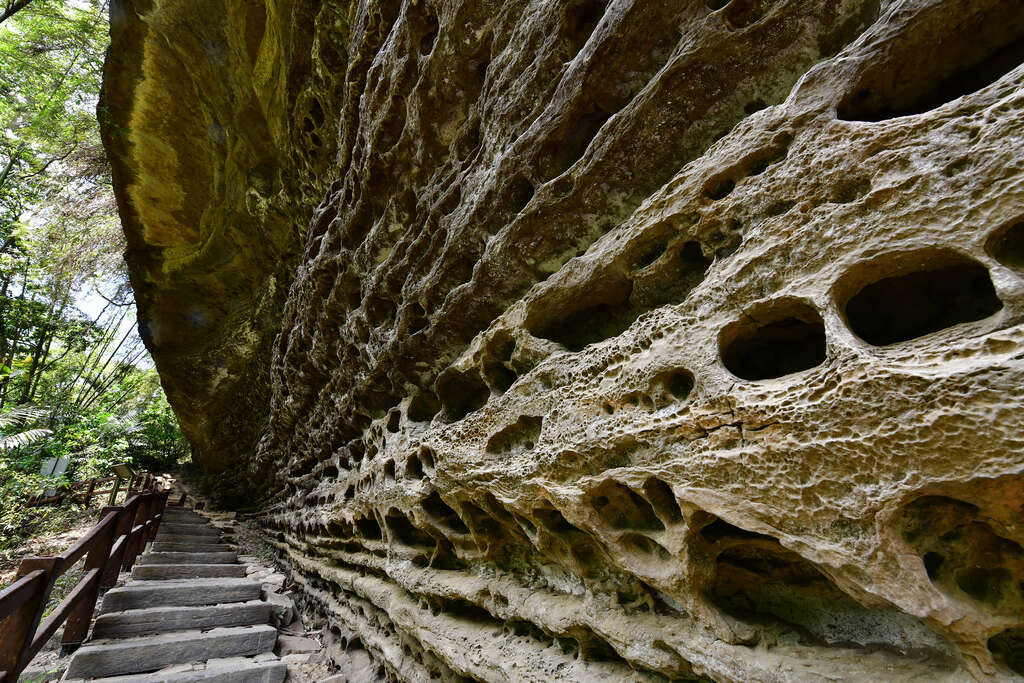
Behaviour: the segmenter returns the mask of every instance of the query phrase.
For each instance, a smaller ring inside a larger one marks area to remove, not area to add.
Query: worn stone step
[[[275,656],[264,654],[253,657],[240,657],[217,659],[166,668],[154,673],[128,676],[121,676],[98,679],[93,679],[93,683],[161,683],[167,681],[187,683],[195,682],[212,683],[281,683],[286,675],[287,666]],[[84,679],[65,680],[65,683],[85,683]]]
[[[255,581],[239,578],[198,578],[194,579],[138,582],[109,590],[104,596],[101,613],[105,613],[162,606],[186,606],[209,605],[238,602],[259,599],[261,592],[261,584]]]
[[[238,564],[154,564],[152,565],[136,565],[132,571],[132,578],[139,580],[170,580],[194,578],[245,578],[247,566]]]
[[[155,552],[228,552],[234,550],[231,545],[221,543],[179,542],[154,541],[150,549]]]
[[[220,537],[205,536],[201,537],[191,536],[158,536],[153,543],[170,543],[178,545],[221,545],[226,543],[227,539]],[[188,552],[202,552],[199,550],[188,550]]]
[[[209,524],[209,520],[199,517],[173,517],[164,517],[161,522],[161,525],[167,524],[176,525],[205,525]]]
[[[273,606],[267,602],[253,600],[238,603],[197,606],[157,607],[105,613],[97,617],[93,630],[93,639],[124,638],[180,631],[265,624],[270,622]]]
[[[209,524],[209,520],[203,517],[196,515],[190,515],[186,516],[182,515],[165,515],[162,520],[162,523],[167,524],[181,524],[202,525]]]
[[[184,631],[167,634],[118,640],[95,641],[78,649],[70,661],[66,674],[66,678],[99,678],[156,671],[167,666],[227,657],[250,656],[271,651],[276,641],[276,629],[269,625],[229,628],[218,628],[208,631]],[[172,680],[183,680],[175,675]],[[134,676],[131,680],[140,680]]]
[[[193,536],[218,536],[222,533],[220,529],[206,524],[180,524],[169,522],[162,522],[157,533],[158,537],[162,535]]]
[[[165,507],[163,514],[164,514],[165,518],[194,518],[205,522],[207,518],[201,514],[191,509],[172,507]]]
[[[151,564],[229,564],[237,562],[237,552],[156,552],[150,551],[140,556],[140,564],[146,565]]]

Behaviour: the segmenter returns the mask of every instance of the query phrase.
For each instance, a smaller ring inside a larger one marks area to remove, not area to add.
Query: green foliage
[[[0,345],[0,551],[69,517],[74,506],[25,508],[25,500],[63,482],[38,475],[46,457],[69,457],[70,463],[64,482],[107,476],[110,465],[126,462],[141,470],[174,467],[190,454],[134,326],[134,305],[122,256],[124,245],[96,117],[104,54],[109,40],[105,0],[0,0]]]
[[[99,92],[103,56],[108,43],[104,4],[96,0],[88,2],[62,2],[54,0],[37,0],[4,23],[0,33],[0,125],[6,135],[0,136],[0,234],[10,233],[27,207],[37,204],[52,188],[50,167],[66,164],[79,167],[74,176],[79,182],[104,175],[105,171],[98,169],[79,177],[99,148],[98,126],[92,112]]]

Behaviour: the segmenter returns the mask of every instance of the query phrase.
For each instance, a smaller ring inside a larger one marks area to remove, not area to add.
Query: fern
[[[0,453],[26,446],[41,440],[53,434],[52,430],[44,428],[36,428],[27,430],[7,436],[0,437]]]
[[[0,429],[5,429],[17,425],[22,425],[36,421],[46,417],[48,411],[44,409],[28,405],[13,408],[0,414]]]

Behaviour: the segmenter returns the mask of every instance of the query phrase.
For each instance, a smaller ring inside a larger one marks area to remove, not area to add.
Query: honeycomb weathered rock
[[[264,487],[266,521],[298,580],[336,638],[362,646],[398,679],[561,680],[959,680],[1024,676],[1024,428],[1019,391],[1024,375],[1024,16],[1015,0],[642,0],[326,2],[339,18],[340,98],[321,126],[324,140],[337,128],[337,163],[309,173],[327,194],[314,214],[283,311],[272,353],[269,406],[246,407],[254,425],[270,415],[249,467],[249,486]],[[275,51],[279,34],[267,32],[257,53],[305,65],[309,58]],[[181,373],[156,356],[167,382]]]

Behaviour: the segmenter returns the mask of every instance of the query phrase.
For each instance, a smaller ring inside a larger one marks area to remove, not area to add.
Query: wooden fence
[[[72,483],[61,488],[57,491],[56,495],[43,498],[36,498],[26,503],[27,508],[51,504],[57,504],[69,497],[75,502],[79,502],[88,507],[93,497],[110,494],[109,503],[113,504],[120,489],[122,478],[117,476],[111,476],[103,478],[94,478]],[[138,490],[152,490],[156,484],[156,478],[148,472],[142,472],[130,477],[125,491]],[[108,489],[98,488],[106,484],[112,484]]]
[[[73,652],[86,637],[100,590],[114,586],[120,571],[130,569],[149,541],[155,536],[166,505],[169,491],[130,491],[131,495],[122,506],[103,507],[99,523],[72,547],[59,556],[26,558],[20,565],[15,582],[0,592],[0,683],[12,683],[54,633],[67,621],[61,640],[63,653]],[[45,620],[43,616],[55,581],[85,557],[83,574],[75,586]]]

